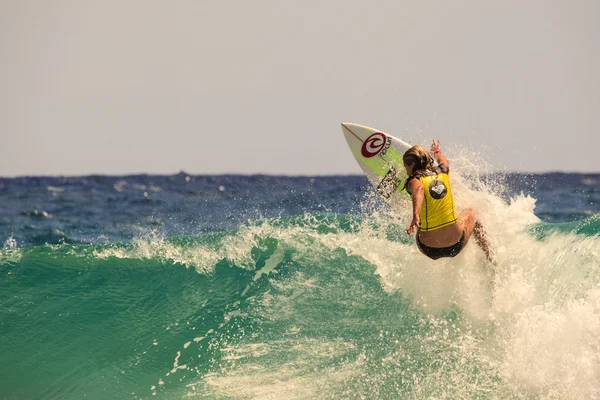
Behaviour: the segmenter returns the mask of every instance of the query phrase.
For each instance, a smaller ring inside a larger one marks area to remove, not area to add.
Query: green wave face
[[[457,257],[435,262],[424,258],[403,231],[407,217],[372,213],[362,217],[324,214],[258,221],[229,232],[199,236],[164,238],[152,232],[131,242],[100,245],[63,245],[1,250],[0,257],[0,349],[3,398],[153,398],[263,399],[268,398],[416,398],[498,399],[519,398],[591,398],[600,386],[597,364],[600,327],[599,215],[571,224],[487,225],[504,243],[495,243],[499,265],[489,266],[473,242]]]

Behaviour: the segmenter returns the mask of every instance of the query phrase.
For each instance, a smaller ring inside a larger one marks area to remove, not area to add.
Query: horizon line
[[[38,178],[71,178],[94,177],[116,177],[139,176],[174,176],[178,175],[197,176],[245,176],[249,177],[256,176],[288,177],[293,178],[299,177],[314,178],[340,177],[365,176],[365,174],[359,173],[342,173],[320,174],[293,174],[261,173],[247,173],[235,172],[213,173],[191,173],[181,170],[179,172],[173,173],[159,173],[137,172],[116,174],[108,173],[70,174],[42,175],[44,174],[28,174],[8,176],[0,175],[0,179]],[[529,172],[520,171],[494,170],[483,174],[508,174],[531,175],[557,174],[570,175],[600,175],[600,171],[564,171],[556,170]]]

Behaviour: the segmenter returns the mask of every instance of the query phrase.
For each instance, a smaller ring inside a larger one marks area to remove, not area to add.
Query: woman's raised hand
[[[431,152],[435,154],[441,152],[441,147],[440,142],[441,141],[437,140],[437,144],[435,140],[432,140],[431,148]]]

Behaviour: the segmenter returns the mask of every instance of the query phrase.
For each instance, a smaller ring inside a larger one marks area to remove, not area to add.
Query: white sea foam
[[[404,250],[403,263],[396,261],[385,252],[386,244],[372,240],[347,250],[363,257],[376,265],[385,286],[411,294],[426,312],[438,313],[457,305],[469,323],[482,326],[493,324],[479,345],[472,349],[472,359],[486,359],[498,373],[512,395],[567,399],[600,398],[600,241],[598,236],[587,237],[573,233],[555,233],[537,241],[528,230],[539,221],[533,213],[535,199],[519,195],[507,205],[493,194],[483,192],[475,193],[463,186],[461,195],[456,196],[459,207],[473,207],[477,209],[496,251],[498,264],[495,268],[485,261],[481,252],[473,242],[457,258],[438,261],[421,260],[415,251],[401,245],[387,245],[388,251],[397,254]]]
[[[21,250],[18,249],[16,240],[12,235],[6,239],[2,248],[0,248],[0,262],[6,262],[15,263],[19,261],[22,257]]]
[[[273,342],[242,345],[222,349],[227,360],[234,360],[242,364],[243,368],[227,369],[218,373],[211,373],[203,377],[201,382],[188,385],[191,389],[188,394],[191,398],[199,395],[196,388],[202,386],[207,394],[218,397],[223,396],[234,398],[267,399],[314,399],[321,398],[327,393],[349,394],[344,386],[347,381],[361,372],[364,359],[360,358],[356,361],[330,367],[326,373],[313,367],[343,353],[353,344],[342,342],[329,342],[313,339],[287,339]],[[294,354],[293,358],[289,358],[289,352]]]

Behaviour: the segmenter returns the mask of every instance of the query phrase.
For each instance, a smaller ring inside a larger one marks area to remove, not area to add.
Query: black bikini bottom
[[[456,244],[447,247],[439,248],[430,247],[420,242],[417,237],[416,242],[423,254],[434,260],[444,257],[454,257],[459,254],[464,246],[464,231],[462,235]]]

